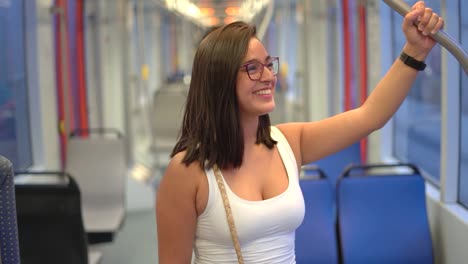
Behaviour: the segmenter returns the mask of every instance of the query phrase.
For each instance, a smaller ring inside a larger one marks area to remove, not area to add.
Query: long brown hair
[[[215,164],[222,168],[232,167],[236,168],[241,166],[243,158],[244,146],[244,140],[239,117],[239,107],[236,94],[237,76],[241,64],[246,55],[251,38],[256,37],[256,27],[243,22],[236,22],[217,28],[208,33],[201,42],[194,57],[191,82],[186,105],[180,137],[172,152],[171,157],[185,149],[186,153],[183,162],[187,166],[195,161],[199,162],[200,166],[210,168]],[[256,143],[265,145],[271,149],[277,143],[270,137],[270,117],[266,114],[259,117]]]

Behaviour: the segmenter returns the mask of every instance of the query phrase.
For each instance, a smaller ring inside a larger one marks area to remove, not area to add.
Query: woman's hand
[[[403,21],[402,28],[407,40],[404,50],[406,53],[418,60],[424,61],[427,55],[436,43],[436,41],[429,36],[438,32],[443,26],[444,20],[435,13],[433,12],[431,8],[426,7],[424,1],[419,1],[412,7],[412,11],[408,12]]]

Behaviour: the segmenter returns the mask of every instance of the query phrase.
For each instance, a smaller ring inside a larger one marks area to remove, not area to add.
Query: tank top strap
[[[295,177],[298,181],[299,177],[299,174],[297,166],[296,157],[295,159],[294,153],[287,140],[283,133],[276,127],[275,126],[271,126],[271,134],[272,138],[278,142],[277,144],[278,150],[279,151],[287,170],[293,172],[293,175],[290,175],[290,177]]]

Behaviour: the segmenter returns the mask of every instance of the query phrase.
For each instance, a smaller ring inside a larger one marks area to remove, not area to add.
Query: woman
[[[158,190],[156,207],[159,251],[159,263],[190,263],[194,252],[194,263],[236,263],[237,259],[229,229],[220,190],[217,185],[214,168],[220,167],[220,184],[225,186],[240,244],[241,253],[246,263],[295,263],[294,242],[294,230],[301,224],[304,214],[304,201],[298,183],[298,171],[301,166],[320,159],[344,148],[382,127],[391,117],[405,98],[418,72],[417,67],[426,57],[436,42],[427,35],[436,32],[442,27],[444,21],[422,2],[417,2],[405,18],[402,26],[407,42],[402,51],[414,62],[397,59],[364,104],[358,108],[318,122],[292,123],[270,126],[268,113],[275,109],[274,92],[279,64],[278,59],[269,55],[262,44],[255,36],[255,28],[239,21],[213,30],[202,40],[195,55],[191,83],[180,138],[173,151],[172,158]]]

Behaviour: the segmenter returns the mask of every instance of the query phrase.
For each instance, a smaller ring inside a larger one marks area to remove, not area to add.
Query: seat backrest
[[[13,177],[13,170],[11,162],[3,156],[0,156],[0,263],[19,263],[20,259],[18,241],[18,231],[16,211],[15,191]]]
[[[344,168],[350,164],[357,164],[361,163],[360,156],[360,143],[356,143],[338,152],[319,160],[312,163],[318,166],[326,173],[327,177],[331,184],[333,190],[335,190],[336,184],[339,176],[342,172],[343,168]]]
[[[72,136],[69,140],[67,151],[67,156],[66,171],[74,176],[81,191],[83,219],[86,232],[88,233],[88,241],[92,244],[96,243],[111,242],[116,234],[120,229],[124,220],[126,208],[126,196],[127,168],[124,138],[120,133],[113,133],[112,130],[106,130],[105,133],[93,133],[93,129],[88,138]]]
[[[160,140],[170,141],[175,143],[182,123],[185,103],[187,97],[188,89],[183,83],[162,88],[155,92],[153,100],[152,119],[153,117],[153,130],[156,143]]]
[[[125,200],[126,176],[127,171],[124,140],[122,136],[93,136],[88,138],[74,137],[70,137],[68,146],[66,171],[74,176],[80,188],[82,198],[83,206],[87,206],[93,204],[105,204],[118,202],[123,205]]]
[[[44,263],[53,264],[79,264],[88,263],[87,240],[83,225],[81,210],[80,193],[78,186],[71,176],[63,173],[47,172],[22,173],[18,173],[15,179],[20,247],[22,264]]]
[[[301,225],[296,231],[296,260],[298,264],[319,263],[338,263],[338,246],[336,232],[336,210],[330,182],[326,179],[324,174],[319,172],[320,177],[310,177],[311,169],[306,167],[308,177],[300,178],[300,184],[304,198],[305,204],[305,214],[304,219]],[[317,174],[317,168],[315,168],[313,173]]]
[[[404,175],[395,174],[373,175],[367,175],[361,174],[353,176],[346,173],[340,180],[337,189],[338,199],[338,225],[343,263],[433,263],[432,243],[426,211],[425,182],[417,170]],[[356,168],[360,170],[362,166]]]

